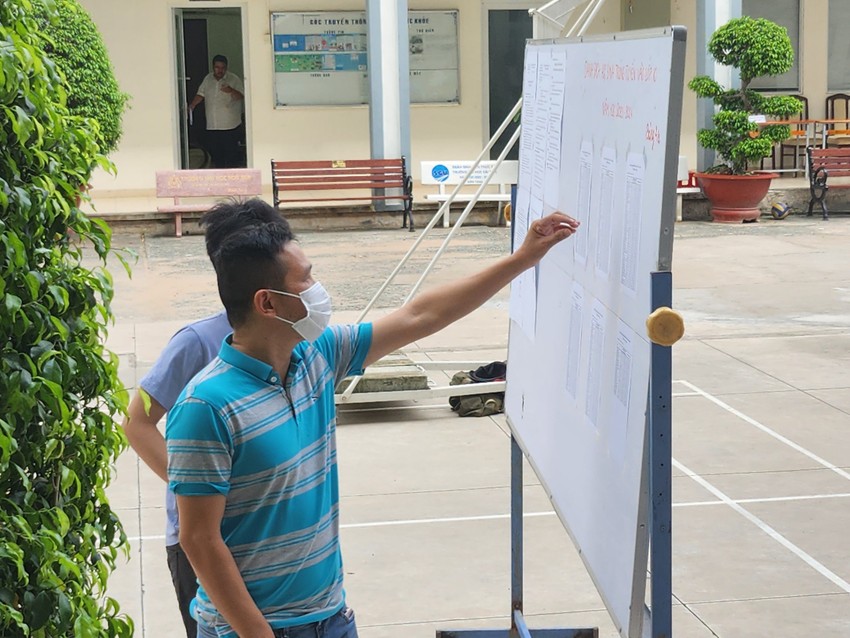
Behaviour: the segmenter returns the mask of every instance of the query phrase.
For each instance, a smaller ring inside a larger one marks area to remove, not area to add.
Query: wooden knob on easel
[[[650,314],[646,321],[647,331],[648,337],[653,343],[665,346],[671,346],[679,340],[684,334],[684,322],[683,318],[679,313],[668,307],[660,307]]]

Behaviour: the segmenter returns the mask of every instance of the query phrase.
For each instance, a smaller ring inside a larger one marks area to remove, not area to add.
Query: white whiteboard
[[[669,269],[672,247],[685,45],[683,27],[627,34],[529,43],[526,50],[517,204],[513,217],[515,243],[518,247],[531,221],[557,208],[582,220],[577,235],[552,249],[537,269],[530,270],[512,283],[506,409],[511,428],[551,498],[622,636],[641,636],[646,582],[648,531],[642,482],[645,476],[644,450],[651,347],[646,335],[645,320],[651,311],[650,272]]]

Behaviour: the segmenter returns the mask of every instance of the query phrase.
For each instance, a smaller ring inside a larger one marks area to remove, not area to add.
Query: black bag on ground
[[[459,416],[486,416],[504,412],[504,392],[486,393],[449,397],[449,403],[453,411],[457,412]],[[506,377],[506,362],[500,361],[495,361],[480,367],[475,370],[456,372],[450,382],[450,385],[459,385],[497,381],[504,381]]]

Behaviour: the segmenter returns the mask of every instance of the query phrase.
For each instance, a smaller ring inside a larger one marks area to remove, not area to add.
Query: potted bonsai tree
[[[712,220],[724,222],[752,221],[759,217],[758,204],[766,195],[775,173],[751,172],[749,166],[770,155],[774,144],[790,137],[790,125],[770,123],[786,119],[802,110],[800,100],[786,96],[765,96],[749,88],[755,78],[785,73],[792,67],[794,53],[786,29],[769,20],[744,16],[730,21],[716,30],[709,41],[708,50],[716,62],[736,68],[740,74],[740,88],[727,89],[708,76],[697,76],[687,85],[700,97],[712,99],[718,108],[713,118],[713,128],[699,130],[697,138],[700,146],[717,151],[720,163],[704,172],[696,174],[698,183],[711,204]]]

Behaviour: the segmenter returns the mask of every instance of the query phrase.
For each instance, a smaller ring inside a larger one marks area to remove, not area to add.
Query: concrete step
[[[412,390],[427,390],[429,386],[426,372],[401,352],[395,352],[383,358],[369,367],[355,389],[353,393],[365,393]],[[351,382],[351,378],[347,378],[338,384],[335,392],[340,393],[345,391]]]

